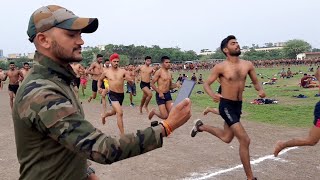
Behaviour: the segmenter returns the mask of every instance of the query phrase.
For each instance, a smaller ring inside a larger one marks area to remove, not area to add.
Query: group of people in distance
[[[49,5],[40,8],[33,12],[30,19],[27,32],[30,42],[35,44],[36,50],[33,68],[27,75],[15,69],[14,64],[10,64],[10,70],[2,76],[1,81],[9,77],[9,91],[17,95],[11,107],[14,126],[17,155],[20,166],[20,179],[98,179],[91,167],[87,165],[88,159],[103,164],[109,164],[144,153],[162,147],[165,138],[188,121],[191,116],[191,102],[188,97],[172,108],[171,89],[180,87],[180,82],[173,83],[170,68],[170,58],[166,56],[161,57],[161,68],[154,72],[151,63],[151,57],[147,56],[145,60],[145,64],[137,68],[129,66],[128,70],[119,68],[120,56],[115,53],[110,56],[108,63],[102,64],[103,55],[97,55],[97,60],[86,69],[77,64],[82,60],[81,47],[84,43],[81,34],[96,32],[99,23],[97,18],[80,18],[65,8],[55,5]],[[235,36],[231,35],[222,40],[220,49],[226,55],[226,60],[214,66],[209,76],[203,83],[204,89],[213,101],[219,103],[219,109],[206,109],[205,114],[212,112],[221,116],[224,120],[223,128],[207,125],[200,120],[196,121],[190,135],[194,137],[201,132],[208,132],[228,144],[236,137],[239,143],[239,154],[247,179],[257,179],[253,174],[251,167],[249,149],[250,139],[240,120],[243,95],[247,75],[251,78],[252,83],[260,98],[267,97],[258,79],[253,63],[240,59],[240,47]],[[74,87],[78,88],[86,74],[92,74],[92,95],[88,100],[88,102],[96,98],[98,92],[102,94],[102,101],[107,95],[112,107],[111,111],[106,111],[106,102],[103,102],[104,111],[101,118],[102,123],[106,123],[106,118],[113,115],[117,115],[117,122],[120,132],[120,137],[113,137],[101,131],[86,120],[81,103]],[[156,116],[162,120],[158,125],[139,130],[135,133],[125,134],[123,122],[123,112],[122,105],[124,97],[124,84],[127,80],[128,89],[134,96],[135,84],[135,74],[139,70],[141,77],[140,87],[143,92],[139,112],[147,111],[149,120]],[[297,146],[315,145],[320,139],[320,101],[315,106],[314,115],[314,125],[311,129],[308,137],[302,138],[297,138],[287,141],[278,141],[275,146],[274,157],[278,155],[281,150],[288,147]],[[149,111],[148,105],[152,97],[151,86],[155,93],[155,98],[160,111],[153,109]],[[220,90],[216,93],[210,87],[217,80],[221,86]],[[318,69],[315,75],[316,79],[320,79],[320,70]],[[16,87],[21,80],[20,88]]]

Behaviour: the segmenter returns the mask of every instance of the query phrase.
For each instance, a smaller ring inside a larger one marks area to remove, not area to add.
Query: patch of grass
[[[277,74],[280,72],[282,67],[275,68],[257,68],[256,70],[257,74],[263,74],[258,76],[260,82],[268,81],[268,78],[272,78],[274,77],[278,78],[276,84],[272,85],[265,85],[263,86],[268,98],[280,100],[278,104],[264,105],[254,105],[249,103],[254,99],[259,97],[253,86],[250,88],[246,88],[243,95],[243,111],[244,113],[243,118],[247,120],[280,125],[294,127],[311,127],[313,120],[313,112],[315,103],[319,101],[320,97],[315,97],[313,96],[319,92],[318,88],[304,89],[298,86],[303,74],[299,74],[289,79],[280,79]],[[202,85],[196,85],[190,98],[193,104],[193,111],[201,111],[208,106],[213,107],[218,107],[218,104],[213,102],[211,98],[206,94],[196,94],[197,91],[204,91]],[[136,106],[139,106],[142,95],[142,91],[137,83],[137,94],[133,99]],[[308,66],[294,66],[289,68],[291,68],[292,72],[307,72]],[[87,100],[91,94],[91,81],[89,81],[84,97],[80,95],[82,101]],[[210,71],[198,71],[197,76],[202,72],[204,81],[210,75]],[[125,99],[123,104],[129,106],[129,94],[125,94]],[[292,97],[292,96],[302,94],[308,96],[308,98],[302,99]],[[154,106],[156,105],[155,98],[155,92],[150,104]],[[211,86],[214,91],[218,88],[218,83],[216,82]],[[96,103],[100,103],[101,96],[99,94],[96,100],[92,101]],[[178,72],[173,73],[174,81],[175,82],[179,74]],[[192,76],[192,72],[181,72],[181,74],[185,73],[189,78]],[[252,85],[249,76],[247,79],[246,85]],[[177,94],[178,93],[173,93],[172,96],[174,100]]]

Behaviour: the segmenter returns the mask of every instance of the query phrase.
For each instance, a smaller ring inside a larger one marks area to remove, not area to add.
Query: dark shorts
[[[314,125],[319,128],[320,128],[320,101],[315,105],[314,114]]]
[[[230,127],[234,124],[240,122],[240,118],[242,111],[241,113],[242,107],[242,101],[235,101],[222,98],[220,100],[219,108],[219,112],[221,116],[225,121],[228,125]]]
[[[15,85],[9,84],[8,86],[8,90],[14,93],[15,95],[19,87],[19,85]]]
[[[217,90],[217,93],[221,94],[222,90],[222,89],[220,84]]]
[[[159,97],[159,93],[156,92],[156,101],[158,105],[166,104],[167,101],[172,101],[172,99],[170,91],[169,91],[165,93],[164,94],[164,99],[163,99]]]
[[[122,105],[124,98],[124,93],[118,93],[111,91],[109,91],[109,97],[108,97],[111,102],[117,101],[121,104],[119,105]]]
[[[79,89],[80,83],[80,78],[75,78],[72,82],[73,87],[74,86],[77,86]]]
[[[140,88],[143,89],[145,87],[149,87],[147,88],[151,89],[150,84],[150,82],[148,83],[141,81],[140,84]]]
[[[96,80],[92,80],[92,90],[93,92],[97,92],[98,90],[98,81]],[[104,89],[105,89],[104,84],[105,83],[101,83],[101,88]]]
[[[131,84],[127,83],[127,90],[130,94],[131,93],[135,95],[136,93],[136,84],[135,83]]]

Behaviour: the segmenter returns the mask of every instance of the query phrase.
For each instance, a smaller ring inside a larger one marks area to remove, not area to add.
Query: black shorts
[[[156,92],[156,101],[158,105],[166,104],[167,101],[171,101],[172,99],[170,91],[169,91],[165,93],[164,94],[164,99],[163,99],[159,97],[159,93]]]
[[[230,127],[234,124],[240,122],[240,117],[242,113],[241,111],[242,109],[242,101],[235,101],[222,98],[220,100],[219,108],[219,112],[221,116],[225,121],[228,125]]]
[[[121,104],[119,105],[122,105],[124,98],[124,93],[118,93],[111,91],[109,91],[109,97],[108,97],[111,102],[116,101],[117,101]]]
[[[217,93],[221,94],[222,90],[222,89],[220,84],[217,90]]]
[[[314,125],[319,128],[320,128],[320,101],[315,105],[314,114]]]
[[[8,86],[8,90],[14,93],[15,95],[19,87],[19,85],[15,85],[9,84]]]
[[[147,88],[151,89],[150,82],[148,83],[141,81],[140,84],[140,88],[143,89],[145,87],[149,87]]]
[[[93,92],[97,92],[98,90],[98,81],[96,80],[92,80],[92,90]],[[102,81],[101,86],[102,87],[100,88],[105,89],[104,83]]]

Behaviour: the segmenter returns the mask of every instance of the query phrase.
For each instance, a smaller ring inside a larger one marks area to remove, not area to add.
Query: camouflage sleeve
[[[35,127],[39,132],[52,138],[67,148],[96,162],[104,164],[110,164],[117,161],[138,155],[152,150],[162,146],[162,142],[161,127],[150,127],[143,130],[138,130],[136,134],[127,134],[119,138],[119,139],[108,136],[92,126],[81,114],[70,101],[66,96],[57,89],[49,87],[38,86],[42,88],[37,88],[37,85],[33,85],[33,89],[26,86],[21,100],[19,100],[19,106],[18,113],[21,119],[28,124],[30,128]]]

